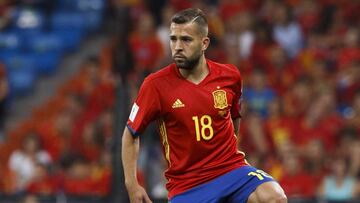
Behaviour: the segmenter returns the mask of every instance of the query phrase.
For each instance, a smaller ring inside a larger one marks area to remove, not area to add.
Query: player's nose
[[[177,40],[175,43],[174,49],[177,51],[183,50],[183,48],[182,44],[180,40]]]

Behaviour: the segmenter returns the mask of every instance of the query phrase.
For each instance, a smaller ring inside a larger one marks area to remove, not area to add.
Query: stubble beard
[[[201,54],[196,54],[198,55],[195,55],[190,58],[184,58],[180,60],[178,59],[174,59],[176,66],[181,69],[189,70],[193,70],[199,63],[201,56]]]

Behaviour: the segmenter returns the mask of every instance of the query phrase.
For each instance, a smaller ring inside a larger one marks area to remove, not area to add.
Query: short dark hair
[[[201,9],[195,8],[187,8],[189,9],[182,10],[177,13],[172,17],[171,22],[174,23],[179,24],[183,24],[191,22],[195,22],[201,29],[200,28],[200,32],[206,36],[207,36],[208,32],[208,24],[207,19],[204,13]]]

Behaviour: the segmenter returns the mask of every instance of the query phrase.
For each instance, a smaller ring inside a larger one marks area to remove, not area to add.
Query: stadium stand
[[[4,112],[14,101],[32,94],[37,82],[48,77],[57,77],[62,60],[67,56],[79,52],[85,39],[95,33],[105,34],[108,40],[105,46],[97,47],[99,54],[84,57],[76,72],[53,91],[52,97],[31,110],[31,114],[9,129],[0,144],[0,202],[69,202],[79,203],[126,202],[126,192],[115,182],[122,173],[121,167],[114,167],[119,161],[119,138],[124,125],[121,121],[127,118],[129,108],[144,77],[171,61],[167,40],[169,18],[176,11],[190,6],[202,8],[208,15],[210,28],[211,45],[207,51],[207,57],[222,62],[235,64],[242,73],[244,80],[244,93],[242,101],[241,143],[239,147],[245,151],[249,162],[253,165],[264,169],[280,182],[291,202],[298,203],[335,202],[359,202],[360,194],[360,33],[360,3],[356,0],[337,1],[327,0],[249,0],[167,0],[146,1],[142,0],[57,0],[53,1],[36,0],[0,3],[0,60],[4,67],[0,66],[0,80],[6,77],[9,84],[9,92],[5,101],[0,90],[1,120],[6,118]],[[161,146],[157,139],[156,131],[152,125],[144,135],[138,174],[141,184],[145,186],[154,202],[166,202],[166,193],[162,171],[167,166],[161,156]],[[45,163],[28,161],[25,172],[10,167],[11,159],[15,159],[26,147],[22,144],[33,135],[39,141],[35,149],[22,154],[26,161],[39,151],[48,153],[50,161]],[[127,110],[117,109],[121,105]],[[30,177],[27,183],[23,177]]]

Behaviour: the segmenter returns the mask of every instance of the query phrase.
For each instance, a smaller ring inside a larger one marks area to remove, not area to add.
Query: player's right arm
[[[131,203],[151,203],[151,201],[143,187],[139,185],[136,175],[137,167],[137,163],[139,152],[139,137],[134,138],[126,126],[122,138],[122,161],[124,170],[125,180],[125,184],[128,192],[129,198]]]
[[[152,80],[147,78],[143,83],[140,89],[136,100],[133,105],[128,121],[123,134],[122,143],[122,161],[124,170],[125,180],[125,184],[128,191],[129,197],[131,203],[150,203],[151,201],[146,193],[144,188],[140,186],[137,180],[136,174],[137,168],[137,162],[139,154],[139,143],[141,134],[149,123],[157,118],[161,108],[159,99],[160,98],[156,89],[152,82]]]

